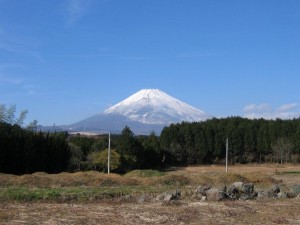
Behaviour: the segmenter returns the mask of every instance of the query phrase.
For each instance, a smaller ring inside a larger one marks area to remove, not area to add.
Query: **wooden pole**
[[[226,174],[228,171],[228,138],[226,138]]]
[[[108,149],[108,165],[107,163],[108,167],[108,174],[110,174],[110,162],[111,148],[110,150],[111,146],[109,145],[111,145],[110,141],[111,139],[111,135],[109,131]]]

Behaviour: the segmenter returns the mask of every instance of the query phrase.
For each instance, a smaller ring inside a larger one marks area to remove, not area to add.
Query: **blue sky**
[[[47,125],[58,124],[70,124],[100,112],[141,89],[148,88],[157,88],[216,117],[237,116],[275,118],[300,117],[300,0],[114,0],[0,0],[0,104],[16,104],[18,110],[28,109],[27,121],[38,120],[39,124]]]

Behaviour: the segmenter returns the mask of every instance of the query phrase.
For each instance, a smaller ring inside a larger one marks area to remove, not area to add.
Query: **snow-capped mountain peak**
[[[158,89],[142,89],[124,100],[113,106],[104,111],[104,114],[118,114],[126,117],[131,120],[140,122],[146,124],[168,124],[176,122],[187,121],[199,121],[207,119],[208,115],[202,111],[183,102],[173,97]]]

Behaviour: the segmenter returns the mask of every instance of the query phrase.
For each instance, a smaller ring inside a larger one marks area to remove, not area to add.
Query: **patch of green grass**
[[[175,188],[183,187],[190,184],[190,179],[184,176],[180,175],[167,175],[165,176],[160,178],[153,181],[152,185],[157,186],[173,188],[177,187]]]
[[[132,171],[128,172],[130,173],[125,174],[125,176],[134,177],[141,177],[145,178],[150,177],[156,177],[165,176],[166,174],[167,173],[156,170],[134,170]]]
[[[15,187],[8,187],[0,188],[0,201],[11,201],[9,200],[30,202],[33,201],[55,201],[59,202],[74,201],[91,201],[95,200],[115,198],[128,195],[132,195],[132,196],[145,193],[154,194],[163,192],[167,191],[167,187],[162,187],[160,188],[148,186],[121,186],[117,187],[108,187],[94,188],[78,187],[44,188]]]
[[[300,174],[300,171],[284,171],[281,173],[286,174]]]

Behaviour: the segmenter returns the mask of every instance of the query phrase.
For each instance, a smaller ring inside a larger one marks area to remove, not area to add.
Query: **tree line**
[[[168,161],[169,164],[179,164],[184,165],[199,164],[220,163],[224,163],[226,149],[225,142],[227,137],[229,140],[229,159],[231,163],[273,162],[279,163],[286,162],[299,162],[300,148],[300,119],[287,120],[275,119],[277,120],[254,119],[255,120],[238,117],[232,117],[228,118],[220,119],[215,118],[202,122],[173,124],[163,129],[160,138],[160,144],[162,151],[167,152],[169,156]]]
[[[256,119],[252,120],[239,117],[232,117],[221,119],[215,118],[202,122],[172,124],[164,128],[159,137],[153,133],[147,136],[137,136],[126,126],[120,135],[111,135],[111,168],[113,172],[123,173],[135,169],[161,169],[170,166],[179,166],[224,163],[225,157],[225,139],[229,138],[229,159],[230,163],[274,162],[272,163],[299,162],[300,158],[300,119],[286,120],[279,119],[275,120]],[[100,135],[93,137],[87,137],[80,135],[70,135],[66,132],[56,133],[44,133],[36,130],[36,120],[25,127],[21,126],[25,117],[21,112],[20,118],[14,118],[15,107],[6,108],[0,107],[0,172],[18,174],[32,173],[39,171],[54,173],[65,171],[75,171],[92,170],[107,171],[108,135]]]
[[[300,119],[286,120],[281,120],[249,119],[238,117],[232,117],[220,119],[215,118],[202,122],[172,124],[164,128],[160,136],[156,136],[153,132],[150,136],[137,136],[131,131],[129,127],[125,127],[120,135],[112,135],[112,146],[115,156],[115,171],[122,172],[134,169],[154,168],[159,169],[171,166],[179,166],[209,164],[222,164],[225,162],[226,138],[229,138],[229,162],[233,164],[236,163],[279,163],[290,162],[297,163],[300,159]],[[107,164],[107,147],[108,143],[107,134],[99,138],[89,138],[80,136],[70,137],[69,141],[73,146],[81,151],[79,159],[73,156],[73,162],[77,162],[77,166],[81,162],[80,167],[73,166],[73,169],[82,170],[97,168],[105,172]]]
[[[0,122],[0,172],[15,174],[22,174],[31,173],[39,171],[43,171],[49,173],[57,173],[66,170],[67,168],[70,155],[68,143],[66,141],[67,133],[45,133],[32,131],[22,128],[18,125],[12,125],[4,122]]]
[[[132,132],[130,128],[126,126],[120,135],[111,135],[111,171],[122,173],[135,169],[161,169],[163,165],[162,159],[163,155],[160,148],[159,137],[153,133],[148,136],[137,136]],[[92,137],[87,137],[79,135],[71,136],[68,138],[71,155],[69,163],[69,169],[73,171],[88,170],[94,169],[106,172],[107,170],[108,142],[108,134]]]

